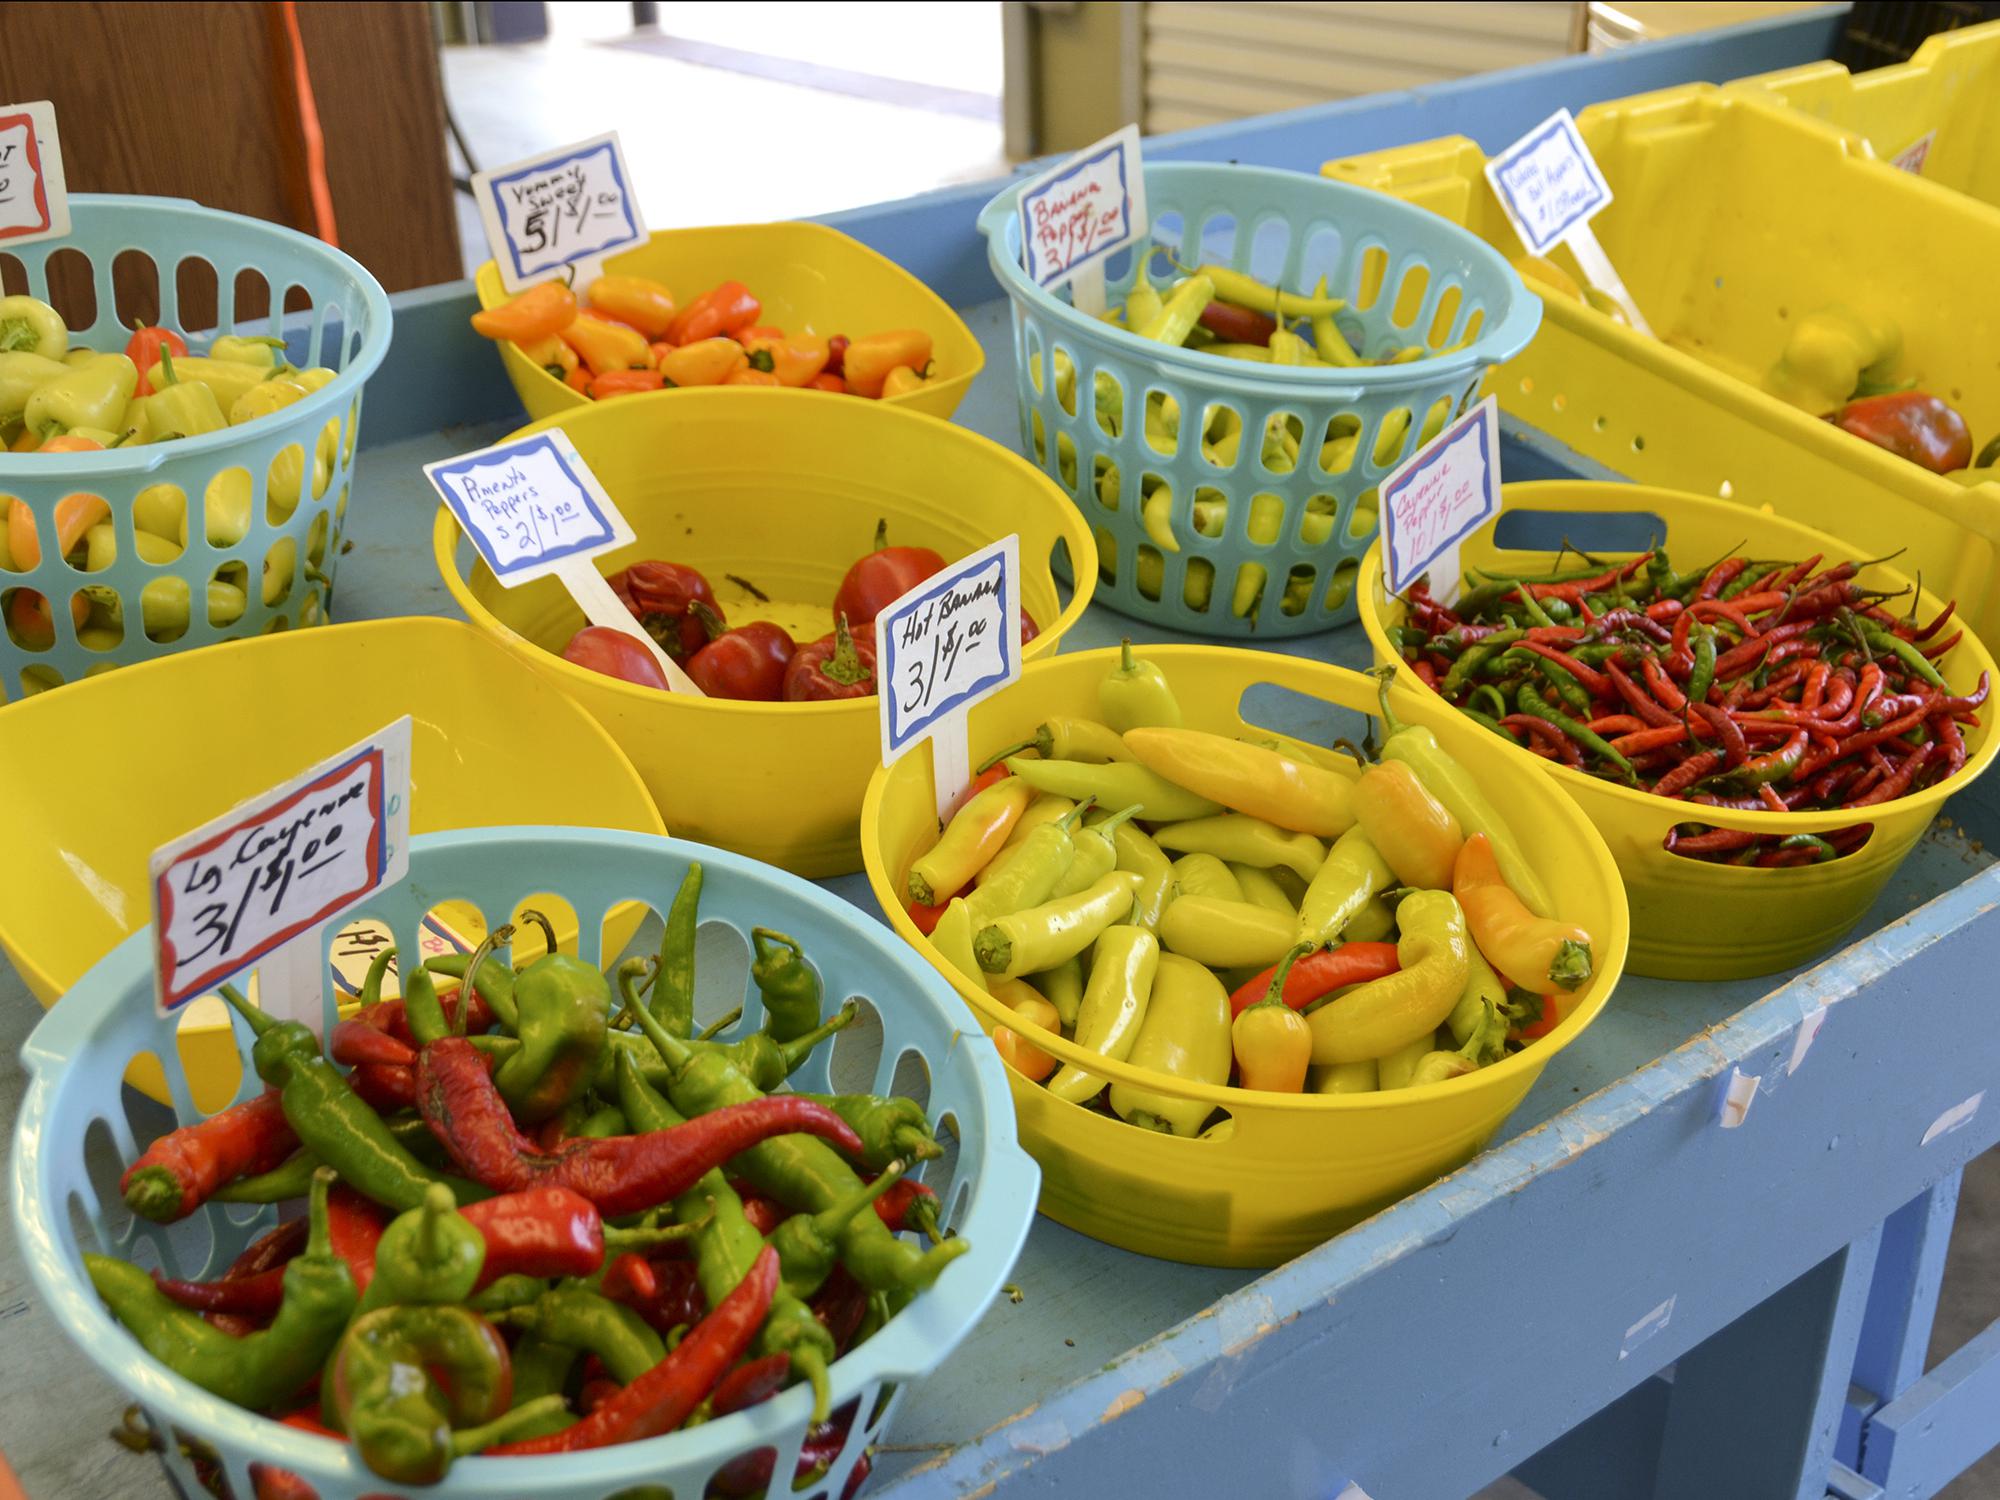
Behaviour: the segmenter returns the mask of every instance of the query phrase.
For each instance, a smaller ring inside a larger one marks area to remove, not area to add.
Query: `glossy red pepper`
[[[591,625],[579,630],[564,648],[564,659],[587,670],[659,691],[671,691],[660,665],[640,641],[615,628]]]
[[[163,345],[174,359],[188,358],[189,352],[184,339],[171,329],[142,323],[136,326],[124,352],[137,368],[139,378],[135,394],[142,396],[156,393],[149,379],[150,372],[160,363],[160,350]]]
[[[787,669],[798,647],[786,630],[771,621],[757,621],[731,630],[701,602],[691,605],[711,635],[710,641],[690,658],[685,666],[691,679],[710,697],[752,701],[778,701],[783,695]]]
[[[1337,988],[1384,978],[1400,970],[1395,942],[1350,942],[1304,955],[1295,961],[1287,974],[1281,999],[1286,1006],[1298,1011]],[[1264,999],[1278,968],[1274,964],[1237,989],[1230,998],[1232,1015],[1237,1015]]]
[[[696,568],[660,560],[638,562],[606,579],[613,591],[669,657],[684,667],[688,658],[707,644],[710,638],[707,627],[692,611],[692,604],[702,603],[720,619],[725,615],[706,577]]]
[[[127,1169],[120,1180],[120,1189],[128,1208],[156,1222],[173,1222],[195,1211],[218,1189],[239,1176],[260,1174],[280,1164],[297,1146],[297,1139],[285,1118],[277,1092],[268,1091],[196,1123],[178,1128],[156,1139]]]
[[[844,615],[838,619],[835,632],[799,648],[787,667],[784,686],[785,701],[821,701],[868,697],[875,693],[875,654],[871,638],[854,636]]]
[[[737,281],[725,281],[697,298],[676,316],[667,331],[667,342],[679,345],[719,336],[739,333],[756,325],[762,306],[744,284]]]
[[[833,605],[836,616],[844,615],[851,629],[866,634],[877,614],[912,588],[942,570],[946,564],[940,554],[928,548],[888,545],[887,521],[878,522],[873,550],[850,566],[836,594]]]
[[[1267,345],[1279,326],[1268,314],[1211,299],[1198,316],[1198,323],[1217,335],[1220,340],[1229,343]]]
[[[1039,627],[1027,610],[1023,608],[1020,612],[1020,638],[1021,644],[1025,645],[1034,640],[1040,633]]]
[[[1972,456],[1971,434],[1962,416],[1940,398],[1923,391],[1903,391],[1859,399],[1842,408],[1830,419],[1843,430],[1883,448],[1934,473],[1947,473],[1969,467]]]
[[[600,400],[619,395],[661,390],[664,384],[663,377],[657,369],[618,369],[595,375],[591,381],[588,393],[592,399]]]

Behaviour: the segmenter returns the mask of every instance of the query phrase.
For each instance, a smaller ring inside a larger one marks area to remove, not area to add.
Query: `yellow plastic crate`
[[[1766,94],[1783,102],[1797,114],[1863,138],[1878,158],[1889,162],[1931,136],[1918,175],[2000,209],[2000,20],[1929,37],[1907,63],[1853,74],[1838,63],[1822,62],[1747,78],[1727,86],[1732,91]]]
[[[1593,228],[1661,339],[1647,338],[1567,296],[1548,296],[1542,331],[1526,351],[1494,372],[1489,384],[1508,412],[1631,480],[1742,501],[1839,536],[1863,556],[1901,552],[1900,565],[1959,606],[1986,638],[2000,637],[2000,483],[1969,487],[1929,473],[1762,392],[1758,382],[1782,351],[1792,320],[1834,303],[1861,305],[1900,324],[1906,344],[1902,370],[1962,410],[1980,443],[2000,428],[2000,281],[2000,218],[1953,192],[1859,155],[1844,136],[1794,120],[1781,104],[1699,84],[1592,107],[1578,121],[1615,194]],[[1325,174],[1393,193],[1468,227],[1512,257],[1524,253],[1483,175],[1485,156],[1471,139],[1452,137],[1324,164]],[[1556,259],[1581,278],[1565,250]]]

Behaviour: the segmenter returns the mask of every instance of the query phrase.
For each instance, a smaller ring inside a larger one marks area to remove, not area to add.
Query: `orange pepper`
[[[614,370],[594,377],[590,383],[589,394],[594,400],[617,395],[662,389],[664,384],[662,376],[655,370]]]
[[[491,339],[528,343],[554,335],[562,331],[578,313],[576,299],[569,286],[561,282],[547,282],[534,287],[501,305],[475,313],[470,320],[474,330]]]
[[[657,369],[660,362],[675,346],[664,341],[656,341],[648,344],[649,354],[653,368]]]
[[[1000,1027],[992,1033],[995,1047],[1007,1065],[1031,1082],[1039,1082],[1055,1070],[1057,1059],[1010,1028]],[[1055,1007],[1021,980],[989,980],[997,995],[1023,1021],[1060,1035],[1060,1019]]]
[[[900,365],[890,371],[883,383],[881,394],[882,399],[891,399],[919,389],[928,382],[931,365],[927,365],[922,373],[907,365]]]
[[[593,374],[603,374],[613,370],[643,369],[649,367],[648,341],[637,330],[589,311],[579,313],[561,332],[562,339],[571,346]]]
[[[840,375],[822,372],[806,384],[808,388],[839,394],[846,394],[846,384]]]
[[[674,300],[667,286],[649,278],[629,275],[604,275],[593,282],[586,293],[590,306],[611,318],[635,328],[650,339],[659,338],[672,324],[677,314]]]
[[[697,342],[721,335],[733,334],[755,326],[762,306],[741,282],[725,281],[690,304],[674,320],[667,332],[668,341],[678,344]]]
[[[47,650],[54,644],[55,638],[53,623],[46,598],[39,592],[29,589],[15,589],[8,597],[7,615],[10,631],[27,650]],[[89,616],[89,603],[83,594],[77,593],[70,598],[73,627],[80,630]]]
[[[551,335],[543,339],[517,345],[521,353],[534,363],[560,379],[564,379],[580,365],[575,351],[557,335]]]
[[[578,393],[588,395],[593,377],[590,371],[579,364],[576,368],[570,369],[564,378],[564,383]]]
[[[110,517],[110,508],[102,496],[77,493],[65,497],[56,505],[55,516],[59,556],[66,555],[92,526]],[[17,569],[28,572],[38,566],[42,555],[33,514],[28,505],[16,498],[9,508],[7,516],[7,547]],[[94,449],[102,446],[90,440],[57,438],[44,447],[45,452],[58,443],[69,443],[68,451],[79,451],[84,442]]]
[[[1293,947],[1273,972],[1272,981],[1264,997],[1240,1012],[1231,1024],[1232,1044],[1241,1086],[1252,1090],[1295,1093],[1302,1091],[1312,1050],[1312,1033],[1305,1018],[1285,1005],[1283,998],[1285,980],[1295,961],[1316,946],[1309,943]]]
[[[738,343],[726,337],[713,337],[682,345],[670,351],[659,361],[659,372],[669,384],[676,386],[701,386],[722,384],[736,371],[747,367],[749,357]]]
[[[781,339],[785,336],[783,329],[772,325],[759,325],[744,330],[734,336],[747,347],[758,341],[767,341]]]
[[[790,337],[768,330],[752,330],[741,338],[753,368],[769,371],[775,375],[779,384],[789,387],[801,387],[807,385],[822,372],[829,358],[829,341],[823,337],[805,334]]]
[[[910,366],[912,370],[924,368],[931,360],[932,340],[929,334],[919,330],[899,330],[869,335],[849,342],[844,355],[843,374],[848,388],[857,395],[880,397],[886,377],[898,366]]]
[[[732,372],[723,382],[726,385],[778,387],[783,384],[775,373],[747,366]]]

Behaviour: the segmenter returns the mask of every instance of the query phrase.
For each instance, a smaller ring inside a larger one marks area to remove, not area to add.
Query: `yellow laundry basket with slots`
[[[1959,608],[1987,639],[2000,638],[2000,482],[1967,487],[1919,468],[1763,392],[1760,381],[1780,355],[1795,319],[1839,303],[1897,322],[1906,346],[1900,370],[1961,410],[1979,446],[2000,429],[2000,247],[2000,218],[1958,193],[1863,157],[1845,137],[1793,120],[1779,104],[1701,84],[1590,107],[1577,120],[1615,195],[1592,227],[1660,338],[1647,338],[1587,305],[1551,292],[1540,336],[1491,378],[1505,410],[1608,469],[1634,480],[1743,502],[1837,535],[1859,556],[1901,552],[1900,565]],[[1453,137],[1325,164],[1326,174],[1395,194],[1462,224],[1512,257],[1523,252],[1483,175],[1485,159],[1475,141]],[[1566,250],[1554,259],[1582,281]]]

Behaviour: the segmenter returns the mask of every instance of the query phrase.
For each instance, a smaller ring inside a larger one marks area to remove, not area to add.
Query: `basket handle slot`
[[[1551,552],[1562,550],[1632,554],[1643,552],[1665,541],[1669,532],[1664,518],[1647,511],[1576,511],[1525,508],[1504,510],[1493,526],[1494,545],[1508,551]]]

